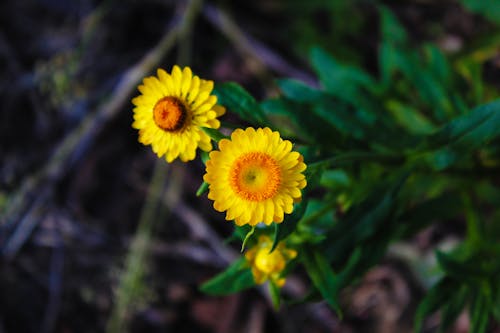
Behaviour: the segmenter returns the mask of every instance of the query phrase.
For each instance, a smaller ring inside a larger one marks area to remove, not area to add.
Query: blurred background
[[[280,77],[297,78],[313,86],[319,85],[306,59],[312,46],[321,46],[342,62],[365,67],[376,77],[379,24],[378,5],[386,5],[404,25],[415,47],[431,41],[452,58],[472,50],[489,50],[479,60],[483,69],[483,79],[493,86],[500,87],[499,19],[500,5],[494,1],[442,0],[375,1],[267,0],[240,1],[96,0],[5,0],[0,3],[0,277],[0,333],[35,332],[220,332],[411,332],[413,313],[425,290],[433,281],[421,281],[412,274],[416,261],[425,266],[435,244],[452,243],[464,233],[461,225],[430,227],[408,242],[395,246],[381,265],[373,268],[358,285],[341,296],[346,316],[341,322],[324,302],[286,305],[274,312],[264,289],[254,289],[226,297],[210,297],[197,290],[199,285],[225,268],[239,253],[240,244],[223,242],[232,232],[232,225],[213,209],[207,197],[195,195],[205,168],[199,159],[188,164],[160,162],[150,149],[137,143],[137,132],[132,127],[132,98],[138,94],[137,85],[159,67],[170,70],[174,64],[189,65],[198,76],[218,82],[237,81],[259,100],[279,93],[273,80]],[[284,293],[292,298],[304,297],[308,281],[300,270],[290,278]],[[451,332],[468,332],[467,316],[461,316]],[[407,253],[406,261],[390,253]],[[155,220],[151,226],[140,225],[146,219]],[[157,176],[150,187],[151,175]]]

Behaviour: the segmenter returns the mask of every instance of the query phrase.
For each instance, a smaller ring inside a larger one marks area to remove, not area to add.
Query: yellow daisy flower
[[[292,143],[281,138],[278,132],[274,132],[267,128],[260,129],[247,128],[246,130],[238,129],[232,133],[231,140],[225,138],[219,142],[219,151],[212,151],[206,165],[206,173],[203,178],[209,185],[208,199],[214,200],[214,208],[221,212],[226,211],[226,220],[234,220],[237,225],[249,224],[253,226],[261,222],[268,225],[274,222],[279,223],[283,221],[285,213],[290,214],[293,210],[293,203],[301,200],[301,191],[306,185],[306,181],[303,171],[307,168],[300,153],[292,151]]]
[[[166,162],[171,162],[178,157],[185,162],[195,159],[197,147],[209,152],[212,148],[210,137],[199,128],[205,127],[217,129],[221,126],[217,117],[225,113],[225,108],[217,104],[217,97],[211,94],[213,87],[213,81],[204,80],[193,74],[190,68],[186,67],[181,70],[178,66],[174,66],[170,75],[162,69],[157,70],[157,76],[146,77],[137,89],[142,93],[131,101],[135,106],[133,128],[139,129],[139,141],[145,145],[150,145],[159,158],[165,155]]]
[[[286,263],[297,256],[297,251],[285,247],[283,242],[279,243],[273,252],[269,253],[272,247],[273,242],[266,234],[259,237],[257,244],[245,253],[245,258],[250,265],[254,281],[258,284],[263,284],[265,281],[270,280],[274,282],[278,287],[282,287],[286,282],[285,278],[281,275],[286,266]]]

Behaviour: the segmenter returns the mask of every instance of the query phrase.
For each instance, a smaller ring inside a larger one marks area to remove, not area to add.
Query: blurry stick
[[[245,33],[231,17],[219,8],[205,3],[203,10],[204,17],[230,41],[241,54],[249,67],[254,70],[261,79],[266,80],[270,78],[266,68],[269,68],[282,75],[300,80],[312,86],[317,86],[317,80],[310,74],[295,67],[288,63],[285,59],[262,43],[254,39]]]
[[[126,332],[130,312],[142,302],[147,295],[148,288],[144,285],[144,278],[147,271],[153,227],[156,219],[155,215],[159,208],[160,200],[165,186],[167,171],[167,164],[161,159],[157,160],[145,203],[140,218],[137,231],[132,242],[127,256],[124,270],[120,277],[119,285],[115,293],[115,298],[113,310],[106,329],[107,333],[117,333]]]
[[[145,284],[144,278],[147,273],[148,267],[148,261],[151,249],[152,233],[154,227],[154,223],[157,219],[157,212],[161,210],[162,202],[161,198],[165,187],[167,171],[167,165],[163,159],[158,159],[155,165],[155,169],[150,184],[148,193],[140,218],[138,227],[127,256],[124,271],[120,276],[119,284],[115,296],[114,307],[106,329],[107,333],[119,333],[126,332],[131,311],[143,302],[148,292],[148,288]],[[182,18],[176,29],[172,29],[162,41],[168,39],[169,49],[177,39],[182,39],[188,35],[201,4],[201,0],[191,0],[183,13]],[[149,64],[154,65],[161,59],[153,59],[158,60]],[[141,78],[144,74],[145,73],[141,73]],[[134,80],[134,85],[137,80]],[[177,188],[177,195],[179,191]]]
[[[163,58],[173,47],[178,39],[191,23],[181,17],[168,28],[168,32],[159,42],[156,47],[151,50],[137,63],[126,71],[112,93],[110,100],[106,102],[94,113],[89,115],[58,145],[49,161],[37,172],[23,182],[18,190],[13,194],[5,212],[0,213],[0,230],[7,230],[14,225],[16,229],[14,233],[23,235],[23,237],[16,236],[8,240],[9,257],[13,257],[29,236],[38,221],[30,221],[28,230],[17,222],[23,219],[24,212],[38,210],[32,206],[37,205],[38,201],[34,201],[29,196],[34,196],[38,189],[51,186],[64,176],[65,172],[72,163],[72,159],[77,153],[81,156],[82,152],[88,148],[95,137],[102,129],[121,109],[129,100],[130,96],[135,89],[137,84],[146,74],[151,72]],[[192,1],[185,12],[185,17],[192,16],[191,12],[199,6],[199,1]],[[6,247],[0,243],[0,250]]]

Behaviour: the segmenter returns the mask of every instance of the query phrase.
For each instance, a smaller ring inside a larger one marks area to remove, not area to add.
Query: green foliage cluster
[[[343,65],[321,48],[311,50],[310,61],[319,79],[320,87],[312,87],[296,80],[282,79],[277,82],[282,93],[280,97],[258,102],[240,86],[234,83],[226,83],[215,86],[219,102],[248,122],[258,126],[269,126],[294,142],[306,159],[308,184],[303,199],[283,223],[257,230],[273,235],[276,244],[285,238],[300,254],[293,264],[303,266],[311,281],[310,299],[320,296],[340,315],[339,294],[342,289],[357,282],[367,270],[382,260],[391,244],[407,239],[432,224],[450,221],[464,221],[466,232],[464,240],[450,251],[435,251],[441,274],[439,280],[428,292],[418,307],[415,319],[415,332],[421,331],[425,318],[436,311],[441,310],[441,331],[445,331],[465,308],[469,310],[471,321],[471,332],[485,332],[491,319],[500,320],[500,186],[500,100],[485,102],[493,93],[482,83],[477,64],[464,58],[451,64],[438,48],[428,44],[417,50],[409,46],[407,34],[390,11],[381,7],[381,38],[379,50],[379,77],[374,77],[361,68]],[[236,292],[254,285],[249,269],[242,258],[234,263],[225,271],[203,285],[201,290],[213,294],[224,294]],[[247,227],[235,227],[235,238],[242,240],[249,231]]]

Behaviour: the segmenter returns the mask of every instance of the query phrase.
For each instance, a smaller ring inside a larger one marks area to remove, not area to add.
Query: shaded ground
[[[103,332],[113,307],[113,296],[130,242],[135,232],[156,158],[148,148],[137,143],[137,132],[131,128],[131,93],[111,112],[102,112],[106,101],[112,100],[126,72],[154,47],[179,16],[184,4],[176,1],[93,1],[26,0],[1,2],[0,7],[0,180],[0,208],[2,215],[0,230],[0,332]],[[231,225],[214,212],[206,198],[194,196],[203,172],[202,162],[194,161],[188,168],[175,162],[168,170],[167,187],[170,191],[163,210],[159,212],[146,279],[148,290],[130,314],[130,332],[409,332],[414,308],[422,294],[422,287],[402,261],[391,258],[368,274],[358,287],[344,292],[345,320],[341,323],[324,303],[291,305],[275,313],[260,290],[251,290],[229,297],[210,297],[199,292],[197,286],[224,268],[228,260],[212,245],[231,234]],[[218,81],[236,80],[259,97],[275,93],[271,78],[277,76],[295,77],[315,84],[303,53],[311,43],[335,40],[325,47],[348,61],[354,53],[356,60],[376,72],[377,30],[372,27],[378,23],[375,7],[367,4],[339,9],[338,17],[349,10],[356,13],[350,25],[331,18],[320,4],[302,13],[299,7],[287,6],[285,1],[207,2],[191,34],[190,63],[198,75]],[[415,1],[403,5],[394,0],[388,3],[410,31],[415,41],[432,40],[450,48],[460,47],[488,29],[488,25],[450,1],[437,4]],[[451,239],[462,232],[461,226],[440,230],[427,230],[410,244],[413,250],[425,252],[429,242]],[[246,45],[241,38],[231,41],[235,30],[224,36],[223,20],[217,14],[220,9],[228,10],[239,27],[254,38]],[[299,271],[290,281],[288,292],[297,297],[305,293],[307,281]],[[176,61],[177,48],[161,57],[158,67],[169,69]],[[75,132],[77,142],[69,152],[61,148]],[[225,247],[226,256],[237,255],[238,243]],[[86,119],[92,119],[87,131],[79,132],[78,127]],[[103,118],[87,117],[95,112]],[[454,332],[460,332],[460,322]]]

